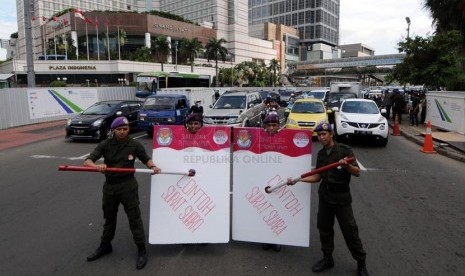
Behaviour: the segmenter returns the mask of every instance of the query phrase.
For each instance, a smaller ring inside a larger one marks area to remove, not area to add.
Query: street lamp
[[[409,39],[409,34],[411,21],[409,17],[407,17],[405,18],[408,25],[407,30],[407,39]]]

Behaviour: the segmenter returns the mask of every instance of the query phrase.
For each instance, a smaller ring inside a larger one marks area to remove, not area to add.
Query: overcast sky
[[[411,20],[410,31],[410,36],[420,35],[421,36],[431,35],[433,30],[431,25],[432,21],[427,11],[423,9],[422,3],[426,0],[341,0],[340,17],[340,44],[362,43],[374,48],[377,55],[384,54],[392,54],[397,53],[397,43],[405,38],[407,34],[407,25],[405,17],[409,16]],[[8,39],[12,33],[17,31],[16,14],[16,0],[2,0],[2,9],[0,9],[0,38]]]
[[[397,43],[405,39],[407,35],[407,23],[405,18],[409,17],[411,21],[410,28],[410,37],[417,36],[425,37],[433,34],[432,21],[428,11],[423,8],[423,0],[341,0],[340,17],[340,44],[362,43],[375,48],[375,55],[398,53],[397,48]]]

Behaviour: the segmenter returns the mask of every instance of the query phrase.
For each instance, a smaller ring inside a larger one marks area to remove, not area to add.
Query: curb
[[[464,162],[465,164],[465,155],[462,155],[458,153],[448,150],[443,147],[439,146],[434,146],[434,150],[435,149],[437,153],[442,155],[460,162]],[[423,142],[416,137],[416,136],[409,134],[404,131],[400,130],[401,135],[407,139],[421,146],[423,146]]]

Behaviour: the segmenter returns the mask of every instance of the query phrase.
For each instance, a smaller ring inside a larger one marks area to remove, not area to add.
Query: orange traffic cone
[[[433,142],[431,129],[431,125],[430,121],[428,121],[425,135],[425,140],[423,146],[424,147],[420,150],[424,153],[436,153],[436,152],[433,147]]]
[[[392,135],[394,136],[398,136],[402,135],[400,133],[400,128],[398,120],[398,116],[396,113],[395,118],[393,129],[393,131]]]

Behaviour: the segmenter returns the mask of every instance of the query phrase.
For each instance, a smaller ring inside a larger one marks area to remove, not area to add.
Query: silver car
[[[258,92],[236,91],[226,92],[215,102],[211,109],[211,110],[204,114],[204,125],[212,125],[245,126],[260,126],[261,122],[261,115],[265,108],[259,93]]]

